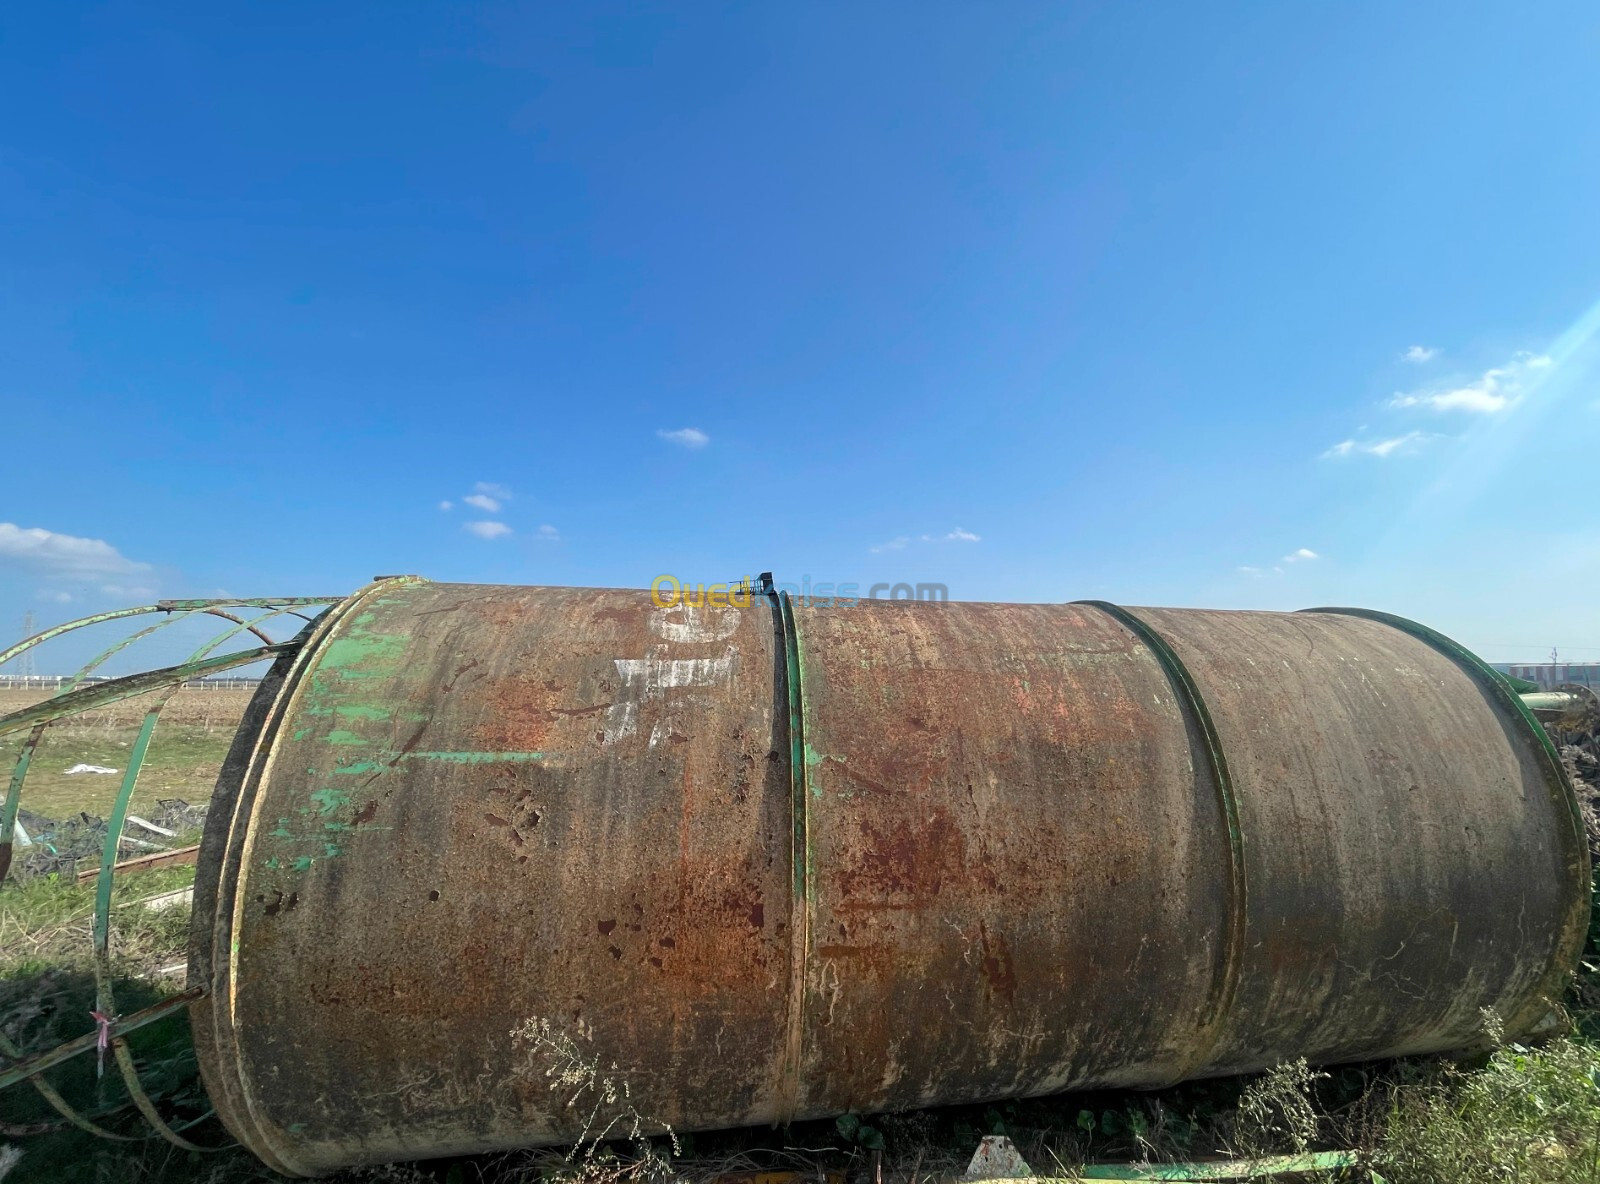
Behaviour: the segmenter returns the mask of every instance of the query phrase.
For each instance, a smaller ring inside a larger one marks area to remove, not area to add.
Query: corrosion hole
[[[291,911],[297,906],[298,900],[298,893],[292,891],[284,905],[285,911]]]
[[[530,829],[537,826],[541,819],[540,813],[535,809],[530,808],[528,815],[530,820],[529,824]]]
[[[267,916],[276,916],[279,912],[282,906],[284,895],[281,891],[276,891],[274,902],[267,904],[264,911]],[[258,897],[258,900],[264,900],[264,897]]]
[[[614,919],[598,921],[597,926],[599,934],[603,936],[609,936],[615,929],[618,922]]]
[[[675,947],[675,939],[671,937],[663,937],[659,939],[659,945],[664,948],[670,949]]]
[[[751,907],[749,914],[749,919],[752,927],[759,929],[764,927],[764,904],[758,902]]]
[[[437,902],[440,898],[440,893],[438,889],[434,889],[429,891],[428,898],[430,902]]]
[[[620,959],[622,952],[620,948],[613,945],[608,947],[608,951],[614,960]]]
[[[367,802],[353,817],[353,822],[358,825],[369,822],[375,816],[379,803],[374,799]]]
[[[659,969],[663,967],[663,962],[661,958],[652,956],[648,960],[652,966]]]

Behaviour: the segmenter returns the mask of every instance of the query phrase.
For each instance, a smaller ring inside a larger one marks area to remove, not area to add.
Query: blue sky
[[[44,622],[151,596],[346,592],[376,573],[413,572],[444,580],[642,587],[663,571],[708,581],[769,568],[792,580],[939,580],[958,598],[1255,607],[1359,604],[1416,616],[1496,659],[1600,658],[1596,445],[1600,443],[1600,12],[1587,5],[917,5],[496,6],[492,5],[16,6],[0,42],[0,404],[9,433],[0,496],[0,638],[17,633],[29,608]]]

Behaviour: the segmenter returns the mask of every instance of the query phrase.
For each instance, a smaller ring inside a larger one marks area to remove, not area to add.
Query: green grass
[[[123,724],[88,726],[56,724],[47,731],[32,760],[24,786],[22,804],[27,810],[54,819],[68,818],[82,811],[104,817],[121,787],[122,775],[77,774],[67,777],[65,770],[80,762],[124,770],[138,727]],[[232,738],[233,725],[207,727],[202,724],[164,722],[157,727],[140,773],[132,805],[134,814],[151,809],[159,798],[181,798],[192,803],[208,801]],[[8,777],[24,738],[15,734],[0,741],[0,766]]]
[[[32,761],[23,789],[22,807],[58,821],[83,812],[105,816],[123,781],[120,775],[79,774],[66,777],[65,770],[80,762],[123,770],[152,696],[142,696],[54,722],[47,728]],[[248,699],[249,691],[181,690],[165,705],[141,770],[133,801],[133,812],[144,813],[160,799],[177,797],[195,804],[208,800]],[[0,784],[7,781],[28,733],[22,732],[0,738]],[[34,692],[0,691],[0,714],[38,702],[43,696]]]

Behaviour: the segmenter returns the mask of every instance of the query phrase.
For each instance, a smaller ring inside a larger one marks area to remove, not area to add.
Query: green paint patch
[[[279,819],[277,827],[268,833],[270,837],[283,838],[294,838],[293,833],[288,829],[288,825],[291,820],[287,816]]]
[[[278,856],[273,856],[264,861],[263,866],[268,869],[277,870],[281,868],[281,862]]]
[[[403,754],[404,759],[427,760],[459,764],[518,763],[539,761],[545,759],[545,754],[541,752],[515,751],[497,752],[448,751],[423,751]]]
[[[344,746],[361,746],[371,743],[368,739],[353,732],[342,729],[334,729],[328,733],[324,739],[325,743]]]
[[[304,871],[309,870],[313,863],[312,857],[303,855],[295,858],[291,866],[294,871]]]
[[[377,634],[364,631],[357,626],[349,633],[327,642],[311,676],[311,692],[306,710],[309,715],[328,715],[342,705],[328,702],[329,698],[338,696],[337,685],[349,681],[393,676],[398,669],[407,647],[408,638],[401,634]]]
[[[311,800],[317,804],[320,813],[324,815],[332,814],[342,807],[350,803],[349,793],[341,789],[328,787],[313,792],[310,796]]]
[[[417,760],[466,765],[536,762],[545,759],[547,754],[539,752],[508,751],[504,752],[444,751],[418,751],[395,754],[387,760],[362,761],[336,767],[331,772],[342,775],[373,773],[385,771],[401,761],[413,761]]]
[[[325,844],[324,850],[326,858],[334,858],[340,856],[344,853],[342,848],[337,843],[329,842]]]
[[[331,772],[336,775],[356,775],[381,772],[388,768],[388,764],[375,761],[360,761],[345,765],[336,766]]]
[[[354,721],[380,722],[390,720],[394,714],[391,708],[360,704],[348,704],[334,707],[333,712],[341,718]]]
[[[328,643],[317,669],[350,674],[355,668],[375,665],[393,666],[404,655],[407,638],[402,635],[360,634],[353,633],[336,639]]]

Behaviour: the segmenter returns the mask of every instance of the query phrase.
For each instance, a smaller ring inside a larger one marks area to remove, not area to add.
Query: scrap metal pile
[[[107,840],[108,826],[104,818],[84,812],[62,819],[53,819],[19,808],[15,843],[18,848],[9,874],[21,879],[50,874],[74,874],[80,866],[98,865]],[[132,833],[123,835],[120,842],[124,856],[173,850],[175,839],[203,827],[207,805],[193,805],[181,799],[160,799],[148,819],[129,815]]]

